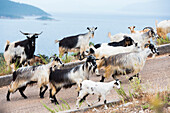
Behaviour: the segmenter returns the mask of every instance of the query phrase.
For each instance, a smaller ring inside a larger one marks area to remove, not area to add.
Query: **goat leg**
[[[139,80],[139,73],[136,74],[129,78],[129,82],[130,81],[135,77],[137,77]]]
[[[85,99],[86,101],[86,97],[90,94],[86,94],[79,102],[80,103],[84,101]]]
[[[10,97],[9,99],[10,95],[10,91],[8,89],[7,97],[6,95],[7,101],[10,101]]]
[[[50,98],[52,103],[59,104],[55,96],[61,89],[62,88],[58,88],[57,90],[56,88],[56,92],[53,96],[52,93],[52,89],[50,89]]]
[[[100,82],[104,82],[105,77],[103,75],[100,81]]]
[[[24,87],[19,88],[19,91],[22,97],[24,97],[24,99],[27,99],[27,97],[23,92],[26,88],[26,86],[22,86]]]
[[[40,88],[40,98],[44,98],[44,95],[46,91],[48,88],[49,87],[45,85],[45,88],[43,92],[42,93],[42,89],[43,87]]]

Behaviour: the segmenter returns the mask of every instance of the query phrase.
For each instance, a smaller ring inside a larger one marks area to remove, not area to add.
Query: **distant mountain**
[[[9,0],[0,0],[0,18],[23,18],[23,16],[47,16],[51,15],[47,13],[39,8],[29,5],[21,3],[14,2]]]
[[[49,16],[42,16],[38,18],[35,19],[40,20],[46,20],[51,21],[55,21],[55,19],[53,18],[47,17]]]

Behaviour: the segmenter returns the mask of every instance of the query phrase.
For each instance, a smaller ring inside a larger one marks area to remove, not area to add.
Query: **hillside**
[[[51,15],[47,13],[39,8],[29,5],[21,3],[14,2],[9,0],[0,0],[0,18],[23,18],[23,16],[47,16]]]

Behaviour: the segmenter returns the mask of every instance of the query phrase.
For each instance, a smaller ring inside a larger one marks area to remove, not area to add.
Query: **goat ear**
[[[135,26],[132,27],[135,28]]]
[[[152,37],[152,31],[150,29],[148,32],[149,37]]]
[[[29,38],[31,37],[27,36],[26,35],[27,39],[31,39]]]
[[[138,43],[135,43],[135,47],[139,46],[138,45]]]
[[[119,81],[119,79],[116,79],[116,81]]]
[[[105,59],[104,55],[101,59],[101,60],[104,59]]]
[[[147,44],[144,45],[145,48],[148,48],[149,46],[148,42]]]
[[[129,37],[125,35],[124,34],[123,38]]]
[[[100,59],[95,59],[96,61]]]
[[[89,50],[89,53],[94,54],[95,52],[91,47]]]
[[[88,30],[91,30],[89,29],[91,28],[87,27]]]
[[[97,27],[95,27],[95,30],[97,30]]]

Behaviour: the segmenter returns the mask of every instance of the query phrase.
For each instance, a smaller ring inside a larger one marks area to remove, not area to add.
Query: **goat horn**
[[[32,35],[39,35],[43,33],[43,31],[39,33],[35,33]]]
[[[52,58],[56,58],[56,54],[54,54],[54,55],[49,58],[51,59]]]
[[[31,35],[31,33],[25,33],[21,31],[20,32],[24,35]]]

